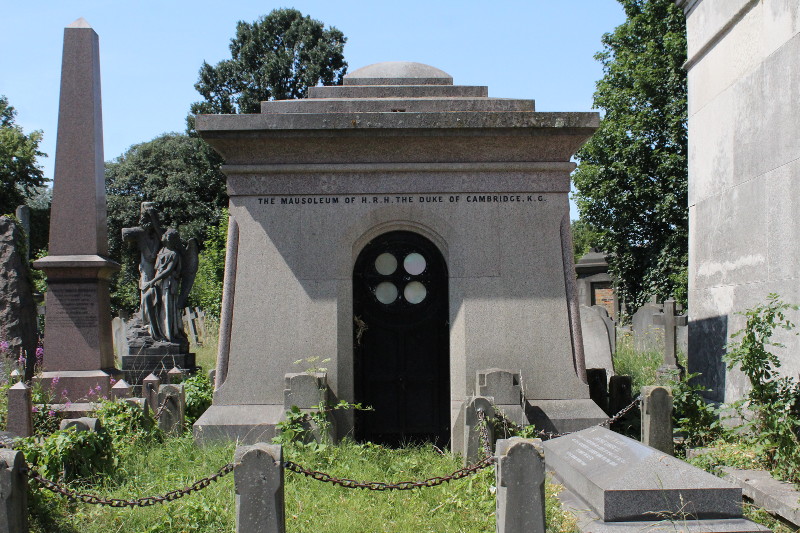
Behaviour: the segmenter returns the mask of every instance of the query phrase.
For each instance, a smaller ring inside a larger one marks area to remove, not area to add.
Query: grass
[[[495,531],[494,467],[490,467],[471,477],[435,487],[406,491],[381,492],[342,488],[318,482],[290,472],[285,473],[286,528],[289,533],[312,532],[316,533],[407,532],[474,533]],[[235,528],[233,473],[201,492],[171,503],[146,508],[122,509],[66,503],[63,498],[38,490],[34,499],[32,532],[90,533],[139,532],[163,533],[195,532],[232,532]],[[213,472],[233,458],[234,445],[197,449],[187,435],[171,439],[160,445],[139,449],[121,458],[118,472],[102,486],[80,488],[107,497],[126,499],[160,493],[182,487]],[[346,442],[338,446],[324,446],[319,450],[298,446],[285,447],[285,456],[309,468],[324,470],[334,475],[364,480],[399,481],[447,474],[460,467],[460,458],[450,454],[441,454],[430,446],[391,450],[375,445]],[[555,497],[558,487],[547,482],[548,533],[576,532],[574,519],[562,512]]]
[[[635,397],[643,386],[655,385],[656,381],[656,371],[663,362],[663,354],[656,350],[644,352],[640,352],[635,349],[632,335],[628,334],[618,338],[615,352],[613,358],[614,370],[617,375],[627,375],[632,377],[632,393]]]

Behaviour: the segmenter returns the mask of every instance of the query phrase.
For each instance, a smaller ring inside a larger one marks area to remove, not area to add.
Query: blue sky
[[[624,21],[624,12],[616,0],[438,1],[406,1],[300,0],[288,3],[242,0],[215,1],[201,0],[56,0],[28,1],[14,0],[3,8],[5,19],[0,37],[0,91],[17,110],[17,121],[26,132],[38,129],[45,133],[41,148],[51,157],[41,160],[47,178],[52,178],[55,150],[63,28],[83,16],[100,36],[105,160],[116,158],[132,145],[171,131],[183,131],[189,105],[200,98],[193,86],[203,60],[213,64],[230,56],[228,46],[238,20],[253,21],[277,7],[292,7],[342,31],[348,39],[344,54],[351,70],[380,61],[417,61],[435,66],[451,74],[458,85],[489,85],[489,96],[535,99],[537,111],[590,111],[595,83],[603,73],[593,55],[601,48],[600,37]]]

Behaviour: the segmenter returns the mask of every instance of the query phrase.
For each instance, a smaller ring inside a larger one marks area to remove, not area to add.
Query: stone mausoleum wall
[[[731,401],[743,396],[747,381],[739,372],[726,372],[721,358],[730,335],[743,326],[744,317],[734,314],[765,300],[768,293],[775,292],[788,302],[800,303],[800,216],[800,3],[795,0],[678,0],[685,11],[688,37],[689,216],[689,311],[690,315],[689,370],[703,373],[706,383],[714,388],[717,400]],[[800,336],[778,335],[776,339],[787,344],[780,354],[785,374],[796,377],[800,371]]]

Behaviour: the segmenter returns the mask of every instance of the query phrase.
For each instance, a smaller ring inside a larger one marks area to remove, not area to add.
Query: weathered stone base
[[[604,533],[641,533],[664,532],[674,533],[678,531],[686,533],[765,533],[771,531],[767,528],[749,520],[741,518],[736,519],[676,520],[663,519],[657,516],[651,521],[609,522],[605,522],[593,511],[588,504],[573,492],[565,487],[556,495],[564,508],[576,516],[578,528],[581,532]]]
[[[54,371],[44,372],[33,379],[41,384],[43,388],[51,390],[55,401],[60,402],[68,401],[73,403],[111,396],[111,389],[110,378],[121,378],[121,372],[117,369],[113,369],[81,371]]]
[[[229,441],[235,441],[242,446],[259,442],[270,442],[276,434],[276,425],[283,417],[285,412],[284,405],[213,405],[193,424],[193,432],[195,443],[201,445]]]
[[[557,400],[527,400],[526,413],[529,423],[534,424],[538,430],[555,433],[565,433],[578,431],[599,424],[608,418],[605,412],[591,399],[559,399]]]

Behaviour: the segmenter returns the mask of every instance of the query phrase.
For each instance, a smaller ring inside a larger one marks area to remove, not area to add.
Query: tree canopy
[[[42,167],[37,164],[36,158],[47,156],[38,149],[42,136],[42,132],[37,130],[25,135],[21,127],[15,123],[16,111],[9,103],[5,96],[0,95],[0,214],[13,214],[17,206],[25,203],[26,199],[31,198],[39,194],[39,190],[47,181],[44,176]]]
[[[685,19],[682,10],[671,0],[620,0],[627,17],[627,21],[602,38],[603,48],[595,57],[603,64],[604,77],[597,83],[593,106],[602,110],[604,115],[599,129],[577,154],[579,164],[573,178],[577,191],[575,198],[583,220],[598,232],[600,247],[609,254],[610,271],[615,276],[618,293],[633,311],[653,295],[661,297],[685,293],[680,285],[685,284],[688,241],[687,171],[687,127],[686,72],[681,68],[686,59]]]
[[[209,226],[215,226],[228,202],[224,176],[220,171],[221,158],[201,139],[183,134],[168,133],[147,142],[135,145],[113,161],[107,162],[105,167],[108,212],[109,252],[111,257],[120,260],[124,269],[115,279],[112,295],[114,307],[133,309],[139,304],[136,289],[138,257],[136,251],[122,242],[121,228],[138,226],[141,201],[155,202],[163,228],[176,227],[183,239],[196,238],[202,243]]]
[[[230,42],[231,59],[223,60],[215,66],[203,63],[195,87],[205,100],[191,105],[191,114],[212,113],[259,113],[260,102],[275,99],[292,99],[305,97],[308,88],[321,83],[326,85],[340,84],[347,69],[343,54],[346,39],[341,31],[333,27],[325,28],[324,24],[294,9],[276,9],[252,23],[238,22],[235,36]]]

